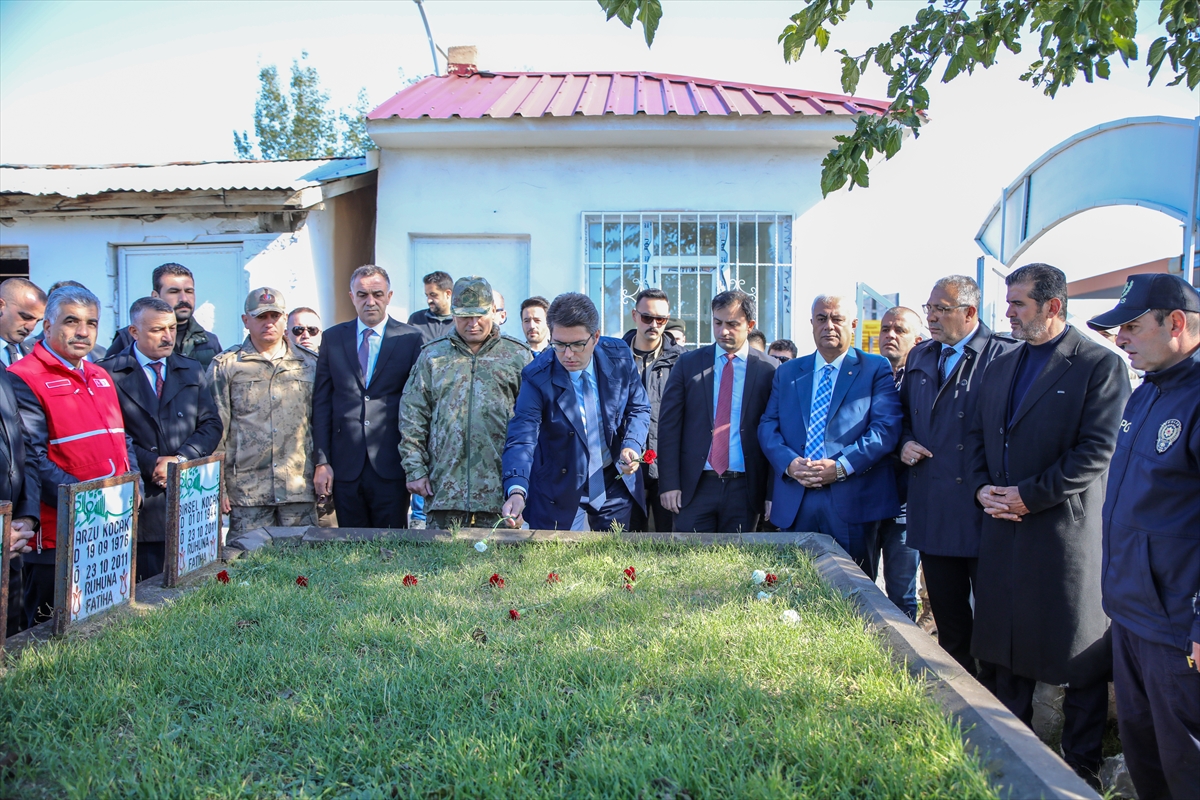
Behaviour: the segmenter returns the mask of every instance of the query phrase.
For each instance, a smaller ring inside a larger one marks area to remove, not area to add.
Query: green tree
[[[967,0],[928,0],[910,25],[903,26],[884,41],[855,56],[840,48],[843,91],[853,95],[864,71],[873,65],[889,77],[887,93],[892,102],[885,116],[860,115],[852,134],[834,137],[839,145],[824,158],[821,185],[823,195],[849,185],[869,186],[869,161],[879,152],[889,159],[900,150],[905,129],[918,136],[929,105],[928,83],[940,70],[940,81],[947,82],[978,67],[989,68],[995,63],[1000,47],[1019,55],[1023,39],[1037,41],[1037,55],[1021,78],[1051,97],[1082,75],[1087,82],[1110,76],[1111,59],[1118,56],[1125,65],[1139,58],[1136,39],[1138,0],[979,0],[971,12]],[[1158,21],[1166,31],[1152,43],[1145,58],[1151,85],[1166,62],[1175,76],[1169,85],[1184,83],[1193,91],[1200,83],[1200,0],[1161,0]],[[794,15],[778,37],[786,62],[797,62],[811,42],[823,52],[831,42],[831,28],[846,22],[856,4],[872,9],[874,0],[805,0],[806,7]],[[652,43],[662,15],[660,0],[597,0],[610,20],[615,16],[629,28],[636,18],[642,25],[648,46]]]
[[[235,150],[239,159],[297,159],[360,155],[375,146],[366,133],[365,119],[370,107],[365,89],[360,89],[355,106],[338,111],[330,107],[330,95],[322,88],[317,68],[307,63],[308,53],[302,52],[300,59],[293,60],[288,91],[286,96],[280,84],[278,70],[274,65],[262,67],[259,72],[259,93],[255,106],[254,141],[246,131],[233,133]]]

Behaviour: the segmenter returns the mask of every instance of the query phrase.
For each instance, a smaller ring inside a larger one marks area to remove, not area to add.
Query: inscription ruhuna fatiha
[[[177,464],[168,464],[167,533],[167,551],[172,562],[167,565],[166,586],[172,586],[181,577],[217,560],[219,556],[221,525],[220,509],[223,456],[217,455]]]
[[[64,600],[69,622],[75,623],[128,601],[133,597],[136,475],[131,473],[121,478],[87,482],[69,487],[70,511],[67,531],[60,530],[60,543],[68,533],[71,547],[58,549],[60,579],[65,577],[65,597],[56,598],[60,610]]]

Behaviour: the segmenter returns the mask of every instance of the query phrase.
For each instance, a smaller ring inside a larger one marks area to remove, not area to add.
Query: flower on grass
[[[787,609],[782,613],[780,618],[783,622],[791,624],[799,624],[800,620],[800,615],[795,610]]]
[[[773,595],[769,593],[764,591],[759,591],[756,596],[757,599],[763,601],[768,601],[772,599]]]
[[[297,577],[295,582],[297,586],[304,588],[308,588],[308,580],[305,576],[301,575]]]
[[[550,584],[557,583],[561,582],[561,577],[556,573],[552,571],[548,575],[546,579],[546,583]]]
[[[519,517],[512,515],[507,515],[499,518],[492,526],[489,536],[494,533],[498,527],[509,521],[515,522]],[[485,535],[484,539],[479,541],[474,544],[474,548],[481,553],[485,552],[488,548],[486,541],[487,537]]]
[[[474,547],[477,551],[481,553],[485,552],[488,548],[485,542],[481,540],[475,543]]]
[[[497,573],[493,573],[489,579],[489,584],[495,588],[504,588],[506,580]]]
[[[636,570],[634,566],[629,566],[623,570],[623,574],[624,574],[630,583],[636,580]]]
[[[419,583],[417,577],[411,574],[406,574],[404,577],[402,582],[404,586],[415,586]]]
[[[631,584],[627,582],[624,584],[624,588],[626,591],[633,592],[634,588],[632,584]]]
[[[765,578],[765,582],[767,586],[773,586],[778,580],[778,576],[773,573],[766,573]]]
[[[219,572],[215,576],[218,581],[224,584],[228,584],[230,581],[230,577],[228,571],[223,569]]]
[[[517,609],[509,609],[509,615],[512,620],[519,620],[521,615]]]
[[[754,570],[751,575],[751,579],[754,584],[762,584],[767,578],[767,573],[761,570]]]

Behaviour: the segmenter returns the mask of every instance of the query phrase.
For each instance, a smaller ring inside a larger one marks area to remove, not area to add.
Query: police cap
[[[1146,273],[1129,276],[1117,305],[1114,309],[1098,315],[1089,320],[1087,324],[1095,330],[1112,329],[1131,322],[1151,310],[1158,309],[1169,311],[1178,310],[1200,312],[1200,293],[1180,276],[1166,273]]]

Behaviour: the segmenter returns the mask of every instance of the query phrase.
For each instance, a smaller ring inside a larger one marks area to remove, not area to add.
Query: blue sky
[[[251,128],[258,65],[274,63],[283,71],[305,49],[337,105],[348,105],[363,86],[376,104],[433,67],[417,8],[412,2],[24,2],[0,1],[0,161],[7,163],[152,163],[233,158],[232,131]],[[1065,88],[1054,101],[1016,79],[1033,55],[1026,54],[932,91],[931,125],[892,162],[874,168],[871,187],[825,201],[798,222],[798,233],[821,232],[806,250],[818,262],[861,276],[881,292],[902,291],[905,303],[919,306],[934,278],[952,271],[973,273],[977,249],[971,239],[1002,188],[1042,152],[1073,133],[1111,119],[1154,114],[1191,118],[1200,113],[1200,99],[1184,87],[1146,86],[1146,67],[1114,67],[1112,80]],[[438,45],[477,44],[482,67],[498,70],[589,69],[650,70],[837,92],[840,69],[834,47],[860,52],[912,18],[922,2],[886,0],[835,29],[830,53],[808,53],[799,64],[785,64],[775,38],[802,1],[664,0],[665,16],[653,49],[647,49],[640,33],[608,21],[594,0],[475,2],[427,0],[425,7]],[[1060,264],[1072,278],[1179,253],[1179,226],[1161,215],[1137,208],[1092,211],[1062,225],[1037,244],[1028,257]],[[1139,43],[1144,54],[1152,39],[1158,2],[1147,2]],[[860,84],[859,95],[883,98],[883,78],[870,72]]]

